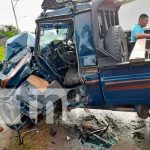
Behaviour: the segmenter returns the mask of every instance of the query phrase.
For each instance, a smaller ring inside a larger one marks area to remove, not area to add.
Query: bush
[[[5,50],[4,46],[0,45],[0,61],[3,61],[5,56]]]
[[[1,25],[0,28],[0,36],[5,37],[5,40],[9,39],[9,38],[14,36],[18,34],[20,32],[16,29],[17,28],[12,25]],[[5,49],[4,45],[0,45],[0,61],[3,61],[5,58],[4,59],[5,55]]]
[[[0,35],[6,37],[7,39],[13,36],[14,36],[20,32],[16,29],[17,28],[12,25],[1,25],[0,28]]]

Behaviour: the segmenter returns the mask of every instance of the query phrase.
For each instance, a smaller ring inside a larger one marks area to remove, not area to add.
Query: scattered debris
[[[71,140],[71,137],[69,136],[67,136],[67,141]]]
[[[132,120],[131,122],[133,127],[134,127],[135,130],[138,130],[146,127],[146,124],[144,120],[137,120],[139,121]]]
[[[120,129],[117,125],[116,122],[118,120],[114,120],[108,116],[105,117],[106,122],[110,124],[110,125],[113,130],[118,132]]]
[[[103,122],[105,121],[100,121],[102,122],[98,121],[98,119],[93,115],[89,115],[91,116],[88,116],[84,118],[82,118],[81,125],[83,128],[92,129],[98,130],[99,128],[104,127],[107,125]]]
[[[26,132],[21,132],[21,134],[24,138],[23,137],[24,142],[23,142],[22,146],[26,146],[26,144],[30,143],[30,147],[35,147],[35,142],[37,146],[37,147],[43,143],[43,147],[40,149],[70,149],[74,150],[79,149],[86,149],[90,150],[97,149],[101,149],[106,150],[104,149],[117,150],[141,150],[137,147],[139,147],[144,150],[149,150],[149,144],[145,142],[147,139],[145,135],[145,132],[150,130],[137,130],[135,130],[136,125],[137,127],[144,126],[145,122],[141,120],[136,120],[125,122],[123,125],[123,121],[118,118],[114,115],[108,114],[106,116],[102,114],[97,115],[87,115],[85,112],[85,116],[81,115],[79,115],[79,119],[69,124],[64,124],[60,121],[62,120],[61,116],[57,117],[55,117],[55,124],[53,125],[44,125],[44,121],[39,122],[40,124],[36,126],[36,129],[32,129],[32,131],[35,130],[35,132],[31,132],[31,129]],[[50,134],[52,129],[52,131],[57,131],[56,135]],[[18,139],[17,137],[17,142],[16,147],[20,148],[17,150],[20,150],[21,145],[17,145],[18,143]],[[121,140],[125,140],[124,142],[120,144]],[[44,138],[45,139],[46,136],[47,140],[41,140]],[[32,137],[33,141],[31,142],[30,140]],[[115,129],[119,128],[119,130],[118,131]],[[91,109],[91,114],[93,114]],[[135,142],[137,146],[134,145]],[[30,134],[25,134],[25,133],[29,133]],[[12,150],[16,150],[17,149],[12,149]],[[52,126],[54,127],[56,128],[52,128]],[[100,117],[97,116],[102,116]]]
[[[84,108],[84,110],[86,113],[90,113],[90,110],[88,108]]]
[[[52,144],[57,144],[53,141],[51,141]]]
[[[135,138],[139,140],[143,140],[144,138],[144,134],[143,134],[139,132],[134,132],[133,135],[134,140]]]
[[[58,131],[56,131],[52,129],[50,129],[50,134],[51,136],[55,136],[57,132]]]
[[[0,127],[0,132],[3,132],[4,130],[4,128],[2,127]]]
[[[112,146],[117,143],[118,143],[118,139],[116,138],[114,134],[109,131],[109,124],[107,125],[102,121],[103,122],[99,122],[96,118],[95,116],[91,115],[92,116],[88,116],[83,119],[80,126],[75,125],[75,130],[78,135],[78,139],[80,140],[82,144],[86,143],[90,143],[104,148],[108,148]]]

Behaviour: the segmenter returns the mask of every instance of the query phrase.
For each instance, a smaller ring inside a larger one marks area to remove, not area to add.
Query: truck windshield
[[[40,50],[46,47],[52,42],[63,41],[67,41],[69,39],[68,36],[71,35],[70,33],[73,28],[73,24],[71,20],[67,20],[69,21],[64,21],[45,23],[41,23],[40,26]]]

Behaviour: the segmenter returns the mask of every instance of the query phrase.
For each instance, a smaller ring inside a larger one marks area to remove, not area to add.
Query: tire
[[[105,47],[106,51],[107,51],[112,55],[118,59],[118,62],[124,62],[128,61],[128,48],[126,39],[125,34],[121,26],[118,25],[110,27],[106,33],[105,40]]]
[[[138,117],[139,117],[143,119],[148,119],[146,118],[150,117],[149,111],[150,107],[150,106],[143,105],[139,105],[135,107],[137,108],[136,109]]]

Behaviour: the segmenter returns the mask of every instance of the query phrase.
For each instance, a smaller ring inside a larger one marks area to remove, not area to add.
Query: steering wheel
[[[70,46],[67,44],[61,43],[56,49],[56,51],[60,59],[64,62],[69,65],[73,65],[73,67],[76,63],[76,54],[74,48]]]

